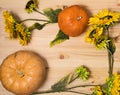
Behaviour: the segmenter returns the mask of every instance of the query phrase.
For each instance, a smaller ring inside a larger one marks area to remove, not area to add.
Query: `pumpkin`
[[[26,51],[23,50],[19,51],[18,51],[10,55],[6,58],[3,61],[3,62],[0,67],[0,73],[1,81],[3,85],[7,90],[16,94],[17,95],[28,95],[32,93],[33,92],[38,89],[43,82],[45,77],[46,69],[45,71],[45,66],[41,57],[34,53],[30,51]]]
[[[74,37],[78,36],[83,32],[84,32],[85,29],[88,23],[89,16],[87,12],[82,6],[77,5],[73,5],[71,6],[66,8],[61,11],[58,16],[58,24],[59,28],[63,31],[62,32],[69,36]]]

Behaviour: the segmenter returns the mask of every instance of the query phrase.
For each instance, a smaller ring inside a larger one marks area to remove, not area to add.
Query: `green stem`
[[[112,73],[113,75],[113,70],[114,62],[114,58],[112,54],[111,58],[112,62],[111,67]]]
[[[27,21],[41,21],[50,23],[50,21],[41,19],[24,19],[26,20],[22,20],[21,23]]]
[[[112,52],[110,50],[111,46],[110,48],[110,42],[108,45],[107,51],[108,49],[108,60],[109,70],[108,74],[109,72],[109,76],[110,78],[113,74],[113,70],[114,60]],[[109,33],[109,29],[107,28],[106,30],[108,35],[108,39],[110,39]]]
[[[33,10],[37,12],[39,13],[40,13],[40,14],[45,16],[45,14],[41,12],[36,9]]]
[[[83,92],[72,91],[71,89],[82,87],[97,86],[102,86],[100,85],[81,85],[77,86],[72,86],[74,87],[67,88],[63,90],[58,91],[52,90],[43,91],[39,92],[35,92],[30,95],[39,94],[51,93],[62,92],[70,92],[80,94],[88,95],[92,95],[93,94],[81,93]]]
[[[89,95],[93,95],[91,94],[80,92],[68,90],[63,92],[69,92],[78,94]]]
[[[108,57],[109,69],[109,77],[111,77],[113,73],[113,69],[114,61],[113,56],[109,49],[108,50]]]
[[[74,86],[66,89],[68,90],[80,87],[84,87],[95,86],[103,86],[101,85],[77,85],[79,86]]]
[[[36,92],[35,92],[30,95],[41,94],[51,93],[60,92],[70,92],[80,94],[88,95],[92,95],[93,94],[89,94],[81,92],[73,91],[69,90],[57,91],[51,90],[46,91]]]
[[[51,93],[62,92],[70,92],[74,93],[87,95],[92,95],[90,94],[85,93],[81,92],[80,92],[69,90],[57,91],[51,90],[46,91],[36,92],[35,92],[30,95],[41,94]]]
[[[76,80],[78,77],[77,75],[76,77],[72,79],[69,83],[69,84]]]
[[[41,94],[50,93],[54,93],[58,91],[52,90],[46,90],[48,91],[45,91],[35,92],[30,95]]]

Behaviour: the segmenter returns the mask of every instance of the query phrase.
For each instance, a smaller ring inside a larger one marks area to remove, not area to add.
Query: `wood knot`
[[[59,57],[59,59],[65,59],[69,58],[69,55],[65,54],[60,54]]]
[[[62,53],[59,57],[60,59],[64,59],[64,55]]]

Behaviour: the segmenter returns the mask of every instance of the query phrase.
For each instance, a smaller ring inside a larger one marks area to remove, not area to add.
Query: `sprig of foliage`
[[[53,90],[59,90],[57,91],[61,90],[64,90],[66,87],[68,85],[78,78],[82,79],[83,80],[87,80],[90,74],[90,73],[85,66],[79,66],[81,67],[77,67],[74,72],[71,73],[66,76],[59,81],[51,87]]]
[[[74,88],[87,87],[92,86],[96,86],[94,85],[79,85],[72,87],[68,87],[69,85],[70,84],[76,80],[77,79],[82,79],[83,81],[87,80],[90,74],[89,70],[84,66],[79,66],[81,67],[78,67],[72,72],[67,75],[61,79],[56,83],[52,85],[50,90],[38,92],[35,92],[31,95],[38,94],[50,93],[61,92],[70,92],[74,93],[83,94],[83,93],[84,92],[74,91]],[[90,94],[84,93],[86,95],[92,95]]]
[[[98,49],[107,49],[108,53],[108,60],[109,72],[108,70],[109,76],[105,84],[101,86],[96,86],[94,89],[94,90],[93,94],[96,95],[120,95],[120,74],[117,74],[113,75],[114,56],[114,54],[116,50],[116,48],[115,43],[113,38],[111,38],[109,34],[110,34],[109,28],[119,22],[120,18],[120,12],[114,12],[107,9],[106,9],[99,11],[99,12],[89,19],[89,23],[90,27],[87,32],[86,37],[86,41],[91,43],[95,45]]]
[[[95,47],[97,47],[99,49],[106,49],[108,50],[108,54],[109,68],[109,76],[112,76],[113,72],[113,66],[114,60],[113,56],[116,50],[116,49],[113,39],[110,37],[109,28],[119,22],[120,16],[120,12],[115,12],[107,10],[109,9],[105,9],[100,11],[99,12],[89,19],[89,23],[90,27],[87,32],[86,37],[86,41],[91,43],[95,45]]]
[[[34,29],[36,29],[40,30],[44,28],[47,24],[53,23],[57,23],[58,21],[58,14],[63,10],[59,8],[54,10],[55,9],[49,8],[47,8],[43,10],[43,12],[38,11],[38,4],[37,0],[29,0],[26,5],[25,8],[25,9],[27,12],[28,13],[36,12],[39,13],[47,18],[47,20],[45,19],[40,19],[30,18],[22,20],[17,20],[14,15],[13,13],[7,11],[3,13],[3,15],[5,19],[5,28],[6,30],[9,34],[11,39],[15,39],[18,38],[20,42],[20,45],[21,43],[24,47],[24,45],[28,45],[29,41],[30,43],[31,38],[31,34]],[[56,34],[56,38],[52,41],[51,40],[50,46],[55,46],[53,45],[59,44],[70,38],[66,35],[60,30],[59,29],[57,36]],[[38,21],[36,22],[32,25],[28,27],[25,26],[24,23],[25,22],[27,21]],[[19,29],[18,31],[18,27],[15,26],[18,26],[19,23]],[[41,22],[43,23],[38,23]],[[21,24],[21,28],[20,26]]]

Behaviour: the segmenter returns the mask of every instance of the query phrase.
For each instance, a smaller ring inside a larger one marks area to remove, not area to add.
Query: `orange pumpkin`
[[[82,7],[78,5],[73,5],[71,6],[66,8],[59,13],[58,18],[58,24],[60,28],[66,35],[70,36],[75,37],[81,34],[85,29],[87,25],[89,17],[87,11]]]
[[[3,85],[7,90],[16,94],[17,95],[28,95],[35,91],[35,90],[39,88],[39,86],[43,83],[45,76],[45,72],[46,72],[45,68],[45,64],[44,66],[42,59],[39,56],[32,52],[28,51],[19,51],[17,52],[12,54],[7,57],[3,62],[0,68],[0,73],[1,81]]]

